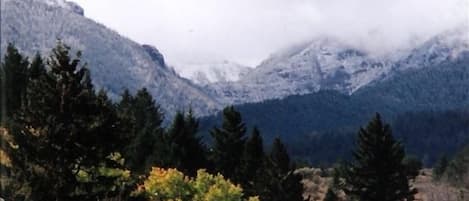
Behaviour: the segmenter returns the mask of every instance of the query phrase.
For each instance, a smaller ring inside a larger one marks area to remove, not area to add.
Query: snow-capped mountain
[[[397,61],[393,57],[380,57],[372,56],[363,51],[331,38],[321,38],[305,44],[299,45],[273,55],[237,82],[213,84],[208,90],[216,96],[221,97],[223,102],[237,103],[250,102],[256,102],[268,99],[282,98],[291,95],[306,94],[316,92],[322,89],[329,89],[338,90],[346,93],[350,93],[383,75],[391,70],[393,65]]]
[[[419,68],[440,63],[448,59],[455,58],[464,50],[469,50],[469,29],[466,24],[458,28],[438,35],[412,49],[399,50],[383,55],[376,55],[352,46],[333,38],[324,37],[291,48],[273,55],[243,77],[239,81],[226,83],[215,83],[208,86],[207,90],[222,102],[237,104],[248,102],[257,102],[270,99],[283,98],[290,95],[297,95],[313,93],[322,90],[336,90],[350,95],[357,90],[372,83],[385,79],[402,70],[410,68]]]
[[[73,2],[64,0],[34,0],[40,3],[45,3],[50,6],[53,7],[57,7],[65,9],[73,12],[80,15],[84,16],[84,9],[82,8],[77,4]],[[7,1],[11,1],[9,0],[4,0]]]
[[[98,88],[103,88],[108,91],[112,98],[116,98],[126,88],[131,91],[135,91],[144,87],[148,89],[170,117],[176,110],[191,107],[199,114],[206,114],[219,108],[220,104],[198,87],[187,80],[178,76],[172,69],[167,67],[162,54],[154,47],[139,44],[83,16],[84,11],[75,4],[61,0],[1,0],[1,49],[3,53],[9,42],[14,43],[19,50],[31,55],[38,51],[44,55],[49,55],[51,49],[55,46],[57,37],[75,49],[83,51],[83,60],[91,71],[93,81]]]
[[[199,114],[208,114],[219,109],[225,104],[236,104],[282,98],[292,95],[308,94],[327,89],[336,90],[346,94],[351,94],[363,87],[384,80],[405,69],[429,66],[457,57],[463,51],[469,49],[469,26],[465,25],[432,38],[412,49],[400,50],[384,55],[376,55],[331,37],[322,37],[290,48],[273,55],[255,68],[251,68],[227,61],[205,64],[177,65],[177,70],[182,77],[175,73],[173,68],[168,67],[163,55],[153,46],[139,44],[85,17],[83,9],[73,3],[62,0],[1,0],[1,38],[0,50],[4,51],[8,42],[13,42],[20,50],[32,55],[37,51],[47,56],[56,42],[56,37],[61,39],[75,49],[83,51],[83,60],[87,62],[97,87],[106,89],[113,98],[117,98],[124,88],[134,91],[146,87],[169,114],[173,113],[178,109],[183,109],[190,106]]]
[[[237,63],[224,60],[224,61],[208,63],[190,64],[184,64],[176,67],[176,70],[181,76],[191,80],[195,83],[200,85],[204,85],[222,82],[234,82],[240,80],[240,78],[245,76],[252,68],[238,64]]]
[[[419,68],[440,63],[446,60],[452,59],[456,59],[463,51],[467,51],[469,48],[469,24],[463,24],[463,25],[447,31],[432,38],[421,45],[413,49],[410,54],[406,55],[406,57],[401,60],[399,64],[401,70],[409,68]]]

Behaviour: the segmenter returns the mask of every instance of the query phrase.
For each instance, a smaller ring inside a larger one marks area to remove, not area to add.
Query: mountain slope
[[[269,58],[238,82],[219,84],[212,86],[211,93],[215,94],[224,98],[224,101],[235,103],[254,102],[276,98],[282,98],[291,95],[298,95],[307,94],[328,89],[337,90],[344,93],[349,93],[379,77],[391,70],[395,62],[392,58],[380,57],[373,57],[365,52],[352,47],[331,38],[322,38],[309,43],[294,47],[283,52],[274,55]]]
[[[456,58],[448,60],[440,64],[417,69],[410,69],[395,73],[392,77],[360,89],[352,95],[346,95],[334,90],[324,91],[306,95],[298,95],[276,100],[269,100],[258,103],[251,103],[236,106],[243,115],[245,121],[257,126],[267,134],[269,139],[276,135],[289,138],[334,129],[350,127],[356,127],[365,123],[376,112],[380,112],[386,117],[391,118],[397,114],[410,111],[433,110],[445,110],[462,108],[469,106],[469,50]],[[207,129],[220,120],[218,116],[207,117],[204,121]]]
[[[5,50],[7,43],[12,42],[21,50],[31,55],[38,51],[47,56],[51,48],[55,46],[57,37],[75,49],[83,51],[83,59],[91,70],[93,80],[97,87],[106,89],[114,99],[126,88],[133,92],[145,86],[152,94],[158,103],[162,105],[163,109],[170,115],[178,109],[188,108],[190,106],[199,114],[206,114],[220,107],[220,104],[186,79],[181,78],[165,65],[162,55],[155,48],[148,46],[142,46],[95,22],[82,16],[83,12],[63,0],[1,0],[1,50]]]
[[[319,38],[307,43],[302,44],[273,55],[237,82],[217,83],[210,85],[207,90],[221,101],[236,104],[246,103],[286,97],[290,95],[300,95],[312,93],[322,90],[336,90],[345,94],[351,94],[363,87],[380,80],[387,79],[397,72],[411,68],[420,68],[441,63],[451,57],[457,57],[461,51],[469,50],[469,26],[461,24],[461,26],[436,36],[413,49],[399,50],[383,55],[376,55],[346,44],[334,38]]]
[[[451,154],[459,147],[463,146],[469,139],[466,132],[469,128],[467,125],[468,119],[464,117],[468,114],[469,104],[469,50],[461,53],[455,58],[449,58],[441,63],[420,68],[412,68],[394,73],[391,77],[360,89],[351,95],[347,95],[333,90],[316,92],[312,94],[291,96],[281,99],[240,105],[236,106],[243,116],[243,120],[251,126],[257,126],[267,141],[271,141],[275,137],[280,137],[289,145],[291,153],[295,156],[317,164],[331,162],[336,162],[337,158],[345,159],[350,155],[350,151],[354,145],[354,137],[360,126],[365,125],[375,112],[381,113],[387,122],[391,122],[397,138],[404,141],[411,153],[423,158],[427,165],[431,165],[443,153]],[[219,114],[202,119],[202,126],[205,131],[216,125],[220,125],[221,118]]]
[[[210,84],[218,83],[233,82],[237,81],[248,74],[252,69],[252,68],[228,61],[224,61],[220,62],[207,63],[199,64],[187,64],[177,67],[177,71],[181,76],[191,80],[195,83],[202,86]]]

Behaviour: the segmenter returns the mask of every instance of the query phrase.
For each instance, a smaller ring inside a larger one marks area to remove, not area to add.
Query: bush
[[[139,185],[136,191],[133,195],[143,197],[150,201],[170,200],[171,201],[183,201],[187,200],[198,201],[243,201],[243,191],[241,187],[232,183],[221,175],[212,175],[203,170],[198,170],[196,178],[191,178],[185,175],[181,172],[175,169],[168,169],[156,168],[154,167],[147,178],[144,180],[143,184]],[[249,197],[246,201],[258,201],[258,197]]]

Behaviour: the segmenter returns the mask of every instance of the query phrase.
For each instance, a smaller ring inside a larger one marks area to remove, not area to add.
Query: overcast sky
[[[422,40],[464,22],[469,23],[469,0],[73,0],[85,8],[85,15],[140,43],[152,44],[162,52],[170,64],[177,65],[196,62],[210,62],[214,60],[230,60],[246,65],[254,66],[278,50],[302,41],[310,40],[319,35],[332,35],[356,45],[360,45],[370,51],[388,51],[393,49],[406,47],[410,40],[418,39]]]

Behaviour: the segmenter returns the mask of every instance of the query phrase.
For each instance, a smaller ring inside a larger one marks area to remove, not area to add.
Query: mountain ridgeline
[[[397,135],[406,143],[413,143],[414,146],[409,146],[413,153],[422,157],[426,156],[429,163],[434,162],[439,156],[437,150],[453,152],[468,139],[460,133],[468,130],[467,119],[463,114],[468,114],[460,110],[469,107],[469,52],[463,52],[456,58],[447,60],[439,64],[420,68],[410,68],[400,72],[396,72],[392,77],[362,88],[351,95],[343,94],[337,91],[321,91],[312,94],[291,96],[280,100],[270,100],[259,103],[250,103],[237,106],[248,122],[259,127],[268,140],[278,135],[289,143],[294,144],[292,153],[301,158],[313,162],[332,162],[339,158],[346,158],[353,141],[349,136],[356,131],[359,126],[364,124],[375,112],[380,112],[392,122],[397,125]],[[421,122],[430,128],[437,137],[425,138],[425,142],[416,143],[430,131],[424,127],[411,126],[413,121]],[[448,123],[445,119],[448,110],[460,111],[456,112],[457,126]],[[202,122],[204,128],[210,128],[213,123],[218,122],[219,115],[204,118]],[[441,138],[446,138],[446,143],[442,143]],[[439,121],[445,124],[429,123]],[[445,130],[444,126],[454,128]]]
[[[84,11],[75,4],[62,0],[1,0],[1,50],[2,56],[5,51],[8,43],[14,43],[17,48],[31,57],[37,52],[48,56],[50,51],[55,45],[58,38],[75,49],[83,51],[83,58],[87,63],[90,69],[94,84],[99,88],[105,89],[112,99],[117,99],[124,89],[128,89],[133,93],[144,87],[164,106],[163,110],[170,118],[178,109],[191,107],[199,115],[211,113],[222,106],[205,92],[201,88],[182,78],[166,65],[163,55],[154,47],[147,45],[141,45],[94,21],[83,16]]]
[[[435,36],[416,45],[413,49],[397,50],[380,56],[347,44],[332,37],[317,38],[301,45],[297,45],[272,55],[255,68],[246,67],[229,61],[213,64],[197,64],[194,69],[203,67],[204,71],[190,70],[192,66],[180,67],[179,71],[186,79],[177,74],[164,59],[164,54],[153,46],[139,44],[96,22],[85,17],[86,12],[76,4],[62,0],[1,0],[1,31],[0,55],[4,54],[8,43],[12,43],[23,53],[31,58],[37,52],[48,56],[59,38],[75,50],[83,50],[82,59],[88,64],[93,84],[99,89],[104,89],[112,101],[118,101],[125,88],[132,95],[142,88],[146,88],[149,94],[153,96],[166,116],[165,124],[179,111],[188,111],[190,107],[196,116],[204,116],[201,120],[202,131],[207,131],[221,121],[221,109],[227,105],[236,105],[250,126],[257,125],[269,142],[278,136],[286,141],[296,157],[315,163],[332,162],[338,157],[347,157],[348,149],[353,143],[350,133],[355,132],[358,126],[364,124],[375,112],[379,112],[396,126],[396,134],[406,143],[415,144],[408,149],[413,153],[423,158],[430,164],[438,157],[436,150],[451,153],[466,141],[463,134],[466,130],[464,114],[469,104],[469,27],[465,24]],[[455,120],[454,127],[448,128],[447,124],[430,123],[436,121],[446,122],[444,117]],[[419,144],[415,142],[425,133],[436,135]],[[405,121],[415,121],[422,125],[428,125],[431,130],[413,126]],[[441,136],[449,137],[442,144]]]
[[[398,73],[407,69],[417,69],[440,64],[449,59],[453,59],[459,56],[461,52],[469,50],[469,26],[463,24],[455,28],[436,35],[427,40],[423,39],[410,49],[406,48],[390,51],[385,54],[370,52],[360,47],[354,46],[333,37],[324,37],[316,38],[310,42],[295,46],[275,54],[235,82],[214,83],[206,87],[208,93],[224,103],[237,104],[259,102],[266,100],[284,98],[291,95],[301,95],[314,93],[323,90],[335,90],[345,94],[350,94],[354,93],[362,88],[381,80],[387,79]]]

